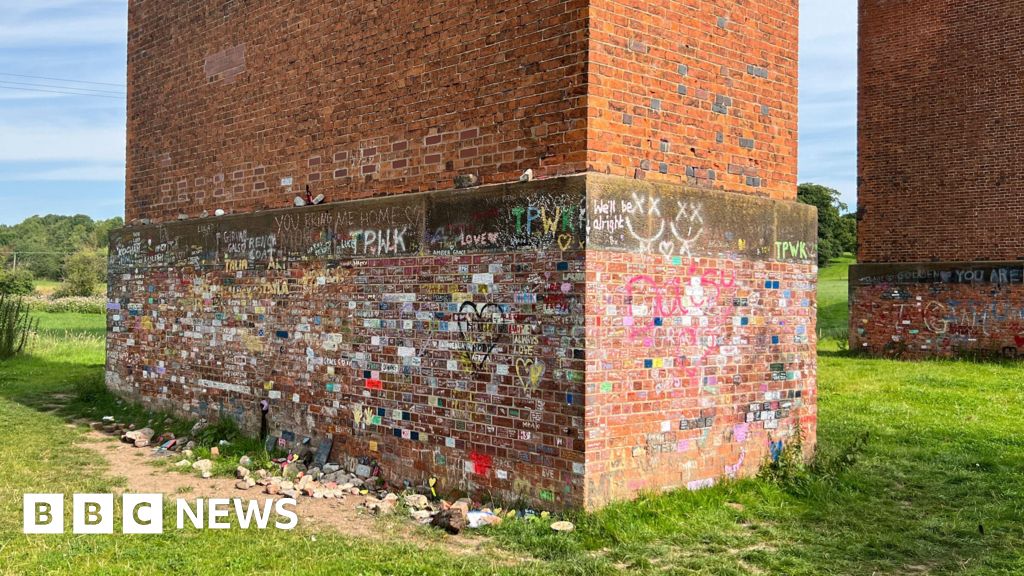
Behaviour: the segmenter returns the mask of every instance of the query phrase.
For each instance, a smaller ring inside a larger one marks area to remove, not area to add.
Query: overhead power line
[[[77,80],[38,76],[10,73],[6,73],[0,72],[0,76],[16,77],[43,80],[55,81],[68,83],[85,84],[104,86],[110,86],[124,88],[124,84]]]
[[[125,96],[118,96],[96,93],[76,92],[53,90],[38,88],[30,88],[11,86],[0,84],[0,89],[15,90],[58,94],[78,96],[87,96],[120,100],[124,100]]]
[[[50,88],[64,90],[71,90],[83,92],[88,92],[103,93],[117,95],[125,95],[124,91],[102,90],[104,89],[83,88],[48,84],[30,83],[7,80],[0,79],[0,83],[17,85],[29,87],[46,88]]]

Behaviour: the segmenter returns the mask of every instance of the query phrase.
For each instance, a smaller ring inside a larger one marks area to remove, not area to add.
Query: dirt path
[[[226,478],[205,479],[189,474],[154,466],[151,449],[138,449],[100,432],[90,430],[84,434],[85,440],[81,445],[93,451],[107,462],[111,476],[125,479],[123,484],[113,490],[118,497],[122,492],[160,494],[170,499],[182,498],[193,502],[199,498],[239,498],[263,501],[269,498],[281,498],[265,494],[260,486],[245,491],[235,488],[235,480]],[[485,546],[492,557],[496,552],[486,538],[465,534],[455,537],[448,537],[440,532],[428,532],[414,522],[395,515],[380,519],[359,506],[365,502],[365,496],[349,495],[341,499],[315,499],[301,496],[295,509],[299,517],[299,526],[314,531],[330,530],[346,535],[380,541],[399,540],[425,546],[438,545],[451,553],[462,554],[479,554]],[[503,554],[498,554],[497,561],[513,561],[511,557],[500,558]]]

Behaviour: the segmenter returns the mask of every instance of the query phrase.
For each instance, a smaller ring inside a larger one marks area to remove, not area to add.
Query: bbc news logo
[[[292,530],[298,525],[298,518],[294,509],[297,503],[294,499],[265,500],[215,499],[197,499],[193,502],[181,499],[176,501],[176,528],[182,531],[188,526],[198,529],[230,529],[232,515],[241,529],[255,528],[264,530],[271,526],[280,530]],[[72,499],[72,534],[114,534],[116,518],[114,494],[75,494]],[[160,494],[123,494],[121,501],[121,534],[164,534],[164,496]],[[65,499],[63,494],[25,494],[23,502],[23,530],[25,534],[65,534]]]

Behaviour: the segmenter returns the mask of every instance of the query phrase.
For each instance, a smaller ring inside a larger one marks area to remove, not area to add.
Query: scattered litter
[[[560,521],[554,522],[551,526],[552,530],[563,533],[568,533],[574,531],[575,527],[573,523],[566,521]]]
[[[501,524],[502,520],[499,516],[489,511],[480,511],[479,510],[469,512],[467,519],[470,528],[479,528],[485,526]]]

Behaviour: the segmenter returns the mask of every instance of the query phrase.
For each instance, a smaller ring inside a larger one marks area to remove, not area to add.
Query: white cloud
[[[21,48],[36,47],[52,48],[59,45],[118,44],[126,42],[127,32],[127,2],[123,0],[42,0],[20,1],[0,0],[0,14],[4,15],[0,23],[0,46]]]
[[[126,28],[121,22],[105,16],[89,16],[87,17],[67,17],[25,22],[0,23],[0,46],[21,48],[33,46],[52,47],[56,45],[105,44],[117,44],[126,41]]]
[[[54,125],[37,122],[32,120],[16,122],[0,118],[0,158],[0,162],[54,162],[98,161],[108,163],[123,162],[125,155],[125,127],[119,123]]]

